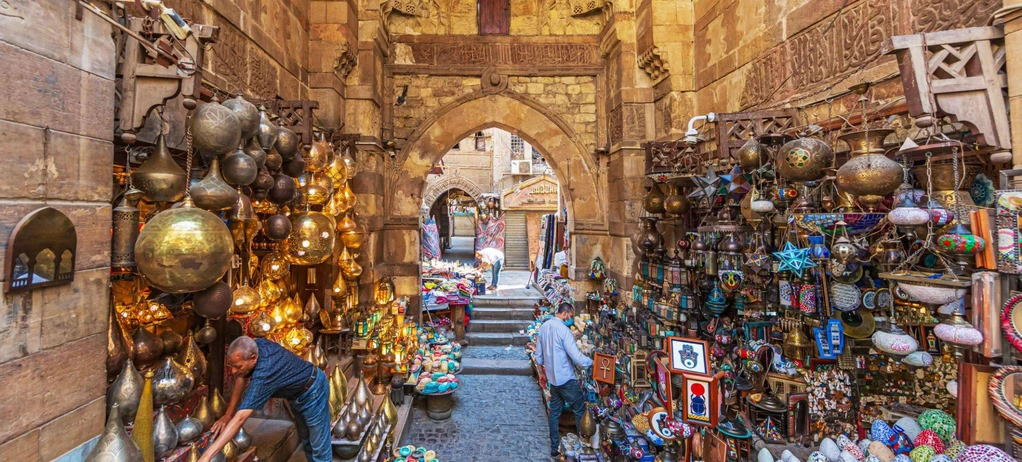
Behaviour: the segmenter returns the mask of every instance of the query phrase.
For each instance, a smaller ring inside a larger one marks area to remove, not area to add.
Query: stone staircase
[[[533,307],[539,300],[539,295],[525,297],[483,296],[474,298],[472,317],[466,332],[467,348],[485,348],[510,347],[509,353],[520,351],[528,343],[528,337],[525,332],[534,319]],[[477,358],[467,354],[462,363],[464,374],[497,375],[532,375],[533,371],[529,359]]]

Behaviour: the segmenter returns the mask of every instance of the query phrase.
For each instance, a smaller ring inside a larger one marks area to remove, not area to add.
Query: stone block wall
[[[604,21],[603,16],[599,12],[572,17],[572,2],[551,0],[529,1],[511,1],[510,3],[510,20],[509,35],[516,36],[560,35],[594,35],[599,33]],[[478,33],[477,0],[442,0],[437,2],[424,2],[419,5],[420,10],[415,14],[405,14],[399,11],[392,11],[387,19],[390,32],[395,35],[474,35]]]
[[[14,227],[27,214],[46,205],[64,212],[77,227],[77,253],[74,281],[70,284],[1,296],[0,305],[0,414],[5,422],[0,428],[0,461],[52,460],[99,434],[105,418],[105,336],[109,306],[110,233],[112,181],[115,50],[110,26],[87,11],[78,22],[72,2],[57,0],[0,2],[0,137],[0,255],[4,253]],[[8,265],[0,256],[0,267]]]

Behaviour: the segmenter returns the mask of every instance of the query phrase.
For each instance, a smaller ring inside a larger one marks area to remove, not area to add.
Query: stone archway
[[[424,205],[428,208],[445,192],[454,189],[460,189],[473,198],[478,204],[482,199],[483,189],[470,179],[466,177],[457,175],[447,176],[433,183],[425,185],[425,189],[422,194]]]
[[[552,110],[530,98],[510,91],[488,94],[480,91],[460,98],[437,111],[412,134],[396,156],[388,173],[384,203],[385,214],[382,238],[386,244],[382,248],[382,264],[379,268],[379,274],[393,277],[400,294],[417,300],[419,292],[418,264],[420,239],[418,225],[423,188],[428,173],[456,142],[479,130],[496,127],[518,135],[539,150],[554,171],[561,185],[568,217],[568,230],[572,240],[569,264],[573,274],[577,270],[585,271],[594,256],[602,256],[606,261],[616,249],[611,248],[608,227],[608,205],[606,177],[601,172],[597,161],[571,126]]]

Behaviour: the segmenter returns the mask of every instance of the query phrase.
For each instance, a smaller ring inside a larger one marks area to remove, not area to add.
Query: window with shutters
[[[525,149],[525,145],[524,140],[520,137],[516,135],[511,135],[510,140],[511,159],[518,160],[522,159]]]
[[[510,0],[477,0],[479,34],[483,35],[508,35],[510,22]]]

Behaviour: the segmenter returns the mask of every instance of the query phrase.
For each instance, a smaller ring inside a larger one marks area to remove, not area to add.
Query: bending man
[[[551,442],[551,457],[557,457],[559,453],[559,420],[564,408],[564,403],[568,403],[576,418],[576,426],[578,426],[584,413],[584,404],[581,387],[576,379],[572,363],[584,368],[592,367],[593,361],[582,353],[576,345],[574,335],[566,323],[573,318],[574,306],[569,303],[563,303],[558,306],[554,317],[545,322],[540,329],[535,354],[535,361],[540,367],[540,381],[542,386],[545,382],[550,384],[549,418],[549,427]]]

